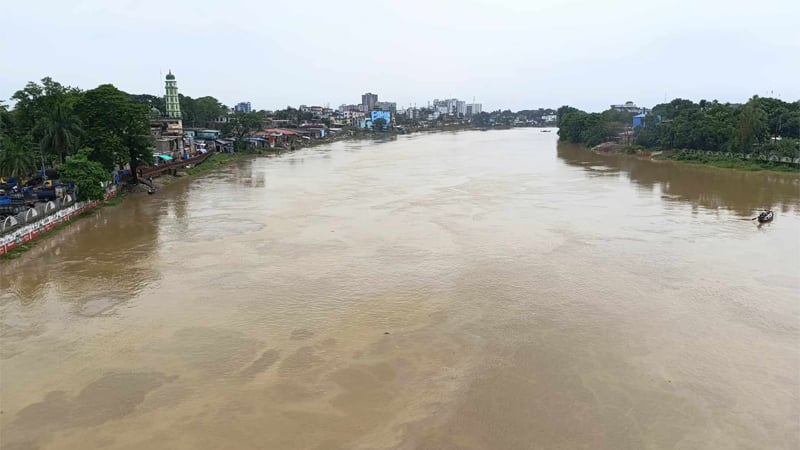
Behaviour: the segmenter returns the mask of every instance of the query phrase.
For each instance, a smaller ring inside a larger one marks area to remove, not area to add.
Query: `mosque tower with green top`
[[[175,118],[179,119],[182,118],[179,101],[177,83],[173,74],[172,74],[170,70],[166,77],[165,87],[166,91],[165,97],[166,111],[166,116],[170,118]]]

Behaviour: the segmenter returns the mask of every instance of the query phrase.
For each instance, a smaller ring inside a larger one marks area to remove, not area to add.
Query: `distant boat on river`
[[[774,217],[774,213],[770,209],[759,214],[757,218],[758,222],[761,223],[771,222]]]

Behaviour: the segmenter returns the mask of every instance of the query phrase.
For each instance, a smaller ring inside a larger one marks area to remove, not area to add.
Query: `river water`
[[[733,449],[795,449],[800,447],[800,180],[796,174],[746,173],[594,154],[581,148],[557,145],[555,132],[519,130],[402,136],[390,142],[343,142],[276,157],[245,160],[198,179],[178,181],[152,196],[133,196],[44,240],[20,259],[0,264],[0,304],[2,317],[0,437],[3,449],[247,449],[424,448],[453,449]],[[759,227],[748,219],[766,205],[776,210],[775,222]]]

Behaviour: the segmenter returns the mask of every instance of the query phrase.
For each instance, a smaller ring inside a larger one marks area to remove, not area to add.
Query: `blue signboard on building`
[[[370,119],[373,124],[377,119],[381,118],[385,120],[386,124],[384,129],[388,128],[391,124],[391,112],[387,111],[372,110]]]

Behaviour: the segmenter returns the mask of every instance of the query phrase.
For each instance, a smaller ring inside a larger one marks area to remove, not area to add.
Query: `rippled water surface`
[[[529,130],[403,136],[391,142],[344,142],[276,157],[245,160],[199,179],[178,181],[153,196],[133,196],[47,238],[19,260],[0,263],[1,363],[0,443],[3,449],[440,448],[478,449],[581,448],[616,449],[800,448],[800,183],[797,174],[747,173],[599,155],[572,146],[557,146],[555,134]],[[773,223],[760,227],[748,220],[767,205],[777,212]]]

